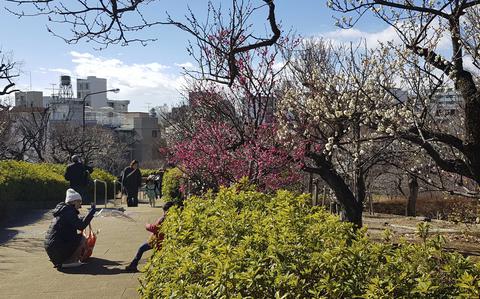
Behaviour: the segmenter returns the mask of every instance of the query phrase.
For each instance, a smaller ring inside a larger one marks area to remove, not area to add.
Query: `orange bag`
[[[86,240],[86,246],[84,250],[82,252],[80,259],[81,262],[85,262],[92,254],[93,253],[93,249],[95,245],[97,237],[95,233],[93,231],[90,224],[89,224],[89,228],[88,235],[86,231],[83,231],[83,235],[85,236]]]

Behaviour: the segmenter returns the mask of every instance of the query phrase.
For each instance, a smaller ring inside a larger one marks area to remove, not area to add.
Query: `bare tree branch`
[[[15,84],[13,81],[13,79],[19,76],[19,72],[17,68],[17,63],[13,61],[12,55],[9,53],[3,53],[0,49],[0,92],[0,96],[10,94],[14,92],[19,91],[18,89],[14,89]]]
[[[223,53],[221,60],[214,62],[206,62],[202,58],[200,67],[202,74],[215,81],[232,85],[239,72],[238,55],[252,50],[275,45],[281,36],[281,32],[278,26],[275,14],[275,5],[274,0],[251,0],[255,1],[261,1],[262,5],[258,7],[252,7],[250,1],[232,0],[232,4],[227,21],[223,20],[223,15],[219,9],[215,9],[212,3],[208,3],[208,16],[204,25],[200,23],[191,9],[186,17],[187,23],[176,21],[167,13],[165,20],[150,20],[146,19],[143,12],[148,6],[161,2],[157,0],[138,0],[126,1],[112,0],[108,1],[102,0],[92,1],[78,0],[74,1],[50,0],[6,0],[13,4],[18,4],[15,8],[6,7],[8,11],[19,17],[47,15],[50,23],[67,26],[71,33],[72,37],[66,37],[61,33],[48,27],[49,32],[71,44],[75,44],[82,40],[91,41],[104,48],[112,44],[128,45],[129,43],[138,42],[145,45],[159,38],[143,38],[135,37],[136,33],[158,25],[172,25],[188,33],[195,39],[200,52],[205,51]],[[270,36],[262,37],[256,37],[251,31],[250,16],[265,5],[268,9],[267,21],[271,32]],[[221,40],[211,40],[218,32],[224,35]],[[210,16],[222,21],[216,23],[210,23]],[[33,11],[26,12],[20,8],[29,6]],[[193,51],[189,53],[194,56]],[[204,71],[205,66],[208,70]]]

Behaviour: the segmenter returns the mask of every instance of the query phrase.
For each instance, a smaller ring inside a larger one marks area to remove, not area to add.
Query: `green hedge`
[[[441,239],[426,239],[422,244],[411,244],[404,242],[393,244],[386,239],[384,243],[374,243],[367,238],[365,229],[355,231],[351,224],[339,222],[338,218],[317,207],[311,207],[309,196],[298,196],[286,191],[280,191],[273,195],[268,195],[249,190],[240,191],[232,187],[221,189],[218,194],[208,193],[201,198],[193,197],[186,200],[184,209],[174,208],[170,210],[162,228],[166,235],[162,249],[154,253],[147,266],[147,271],[141,279],[140,293],[145,298],[453,298],[479,298],[480,278],[480,266],[456,253],[447,253],[441,249]]]
[[[180,190],[181,185],[181,181],[183,174],[180,169],[176,168],[172,168],[166,170],[163,176],[162,183],[162,202],[172,201],[176,201],[180,200],[181,193]]]
[[[30,163],[22,161],[4,160],[0,162],[0,203],[4,202],[31,201],[62,201],[65,197],[65,192],[69,185],[63,176],[67,165],[44,163]],[[92,179],[99,179],[108,182],[109,196],[113,196],[113,184],[114,176],[103,170],[95,168],[92,174]],[[104,188],[100,186],[97,195],[100,199],[104,197]],[[93,184],[89,184],[89,193],[93,201]]]
[[[143,177],[148,177],[150,175],[156,175],[160,172],[159,171],[158,169],[140,169],[142,176]]]

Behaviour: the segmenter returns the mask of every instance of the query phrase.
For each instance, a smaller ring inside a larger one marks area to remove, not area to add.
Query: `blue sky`
[[[22,62],[21,67],[22,75],[17,81],[18,87],[23,90],[30,90],[30,76],[32,90],[42,90],[48,96],[51,92],[53,83],[58,84],[60,74],[72,75],[73,79],[90,75],[107,78],[110,88],[120,88],[120,94],[109,94],[110,99],[127,99],[131,101],[130,111],[145,111],[150,107],[164,104],[173,105],[181,99],[178,90],[181,86],[182,80],[180,74],[182,65],[194,62],[185,51],[189,36],[174,27],[164,26],[139,33],[139,37],[154,37],[159,39],[145,47],[138,44],[131,44],[125,47],[114,45],[100,51],[94,50],[93,44],[81,42],[72,46],[48,33],[46,28],[47,20],[45,16],[18,19],[0,7],[0,47],[5,51],[12,51],[15,59]],[[354,30],[340,31],[334,25],[333,12],[326,7],[325,1],[311,0],[276,0],[277,18],[285,30],[291,29],[304,37],[323,36],[328,38],[346,40],[364,38],[371,43],[379,39],[391,39],[395,33],[385,25],[372,18],[363,19]],[[147,15],[164,17],[167,10],[173,17],[181,20],[186,11],[187,3],[200,17],[205,14],[207,1],[201,0],[159,0],[157,4],[148,9]],[[231,1],[221,1],[226,7]],[[266,9],[259,20],[263,22]],[[67,28],[53,27],[61,31]],[[253,0],[255,4],[262,1]]]

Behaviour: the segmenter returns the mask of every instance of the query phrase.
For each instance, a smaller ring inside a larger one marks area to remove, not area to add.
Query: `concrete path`
[[[133,298],[138,298],[139,274],[125,273],[123,269],[133,257],[138,247],[148,238],[149,234],[145,229],[145,223],[153,222],[162,215],[162,208],[151,208],[145,204],[135,208],[127,208],[125,214],[132,218],[114,216],[109,213],[102,213],[93,219],[92,224],[94,230],[100,230],[92,257],[89,263],[78,268],[65,269],[61,272],[57,271],[49,261],[43,247],[43,239],[52,217],[50,211],[44,210],[33,210],[4,224],[0,228],[0,298]],[[147,252],[139,266],[144,265],[151,253]],[[81,212],[85,214],[85,207]]]

